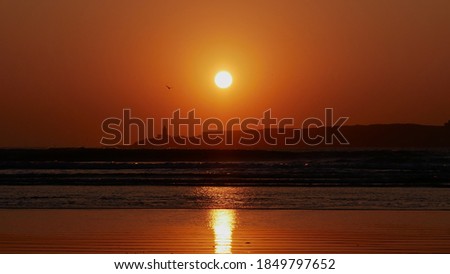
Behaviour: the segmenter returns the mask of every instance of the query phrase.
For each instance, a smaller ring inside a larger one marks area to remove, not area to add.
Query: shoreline
[[[215,253],[271,253],[275,254],[288,253],[342,253],[346,254],[367,253],[387,254],[398,253],[421,253],[430,254],[450,252],[450,211],[441,211],[331,210],[241,210],[215,209],[153,209],[141,210],[137,209],[67,210],[62,209],[38,210],[8,210],[0,209],[0,253],[121,253],[146,253],[150,254],[165,253],[189,254],[194,253],[210,254]]]

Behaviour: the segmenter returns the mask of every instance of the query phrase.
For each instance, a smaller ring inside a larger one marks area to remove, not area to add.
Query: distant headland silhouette
[[[406,150],[417,151],[429,149],[433,149],[446,154],[450,148],[450,122],[442,126],[433,126],[410,124],[358,125],[340,127],[341,132],[349,141],[348,145],[333,144],[329,145],[308,146],[303,143],[295,146],[288,146],[281,144],[274,146],[269,145],[262,141],[252,146],[244,146],[236,143],[232,146],[225,145],[213,146],[178,145],[173,142],[173,136],[168,136],[172,141],[167,146],[155,146],[150,144],[115,147],[91,148],[49,148],[45,149],[11,148],[0,149],[0,162],[16,163],[30,161],[131,161],[135,162],[144,161],[265,161],[297,159],[299,157],[317,157],[349,154],[356,155],[371,153],[378,151],[383,154],[396,150]],[[318,134],[324,134],[325,128],[317,128],[310,131],[311,135]],[[233,132],[233,138],[238,139],[245,133],[242,132]],[[271,129],[275,135],[278,129]],[[286,135],[293,129],[286,129]]]
[[[239,140],[246,136],[246,132],[238,131],[213,132],[211,133],[225,135],[229,134],[233,139],[232,145],[225,144],[225,142],[214,146],[202,144],[200,145],[194,145],[187,141],[185,145],[181,145],[175,142],[175,136],[169,136],[165,127],[162,133],[159,137],[163,136],[169,139],[168,145],[153,145],[151,141],[143,141],[134,143],[131,147],[136,148],[159,149],[163,148],[190,149],[228,149],[265,150],[278,149],[283,150],[320,147],[324,148],[328,147],[333,148],[341,147],[360,148],[450,148],[450,121],[441,126],[437,126],[413,124],[384,124],[343,126],[339,129],[343,136],[348,140],[348,144],[344,144],[337,142],[330,144],[322,143],[312,146],[304,142],[300,142],[294,145],[285,145],[286,136],[293,136],[294,128],[284,129],[282,135],[277,128],[258,130],[260,135],[269,134],[278,141],[276,145],[266,143],[262,138],[257,142],[251,145],[245,145],[239,144]],[[325,136],[328,132],[332,132],[331,128],[320,127],[311,129],[307,133],[307,130],[300,130],[303,136]],[[198,136],[188,138],[203,138],[208,132]],[[139,145],[138,143],[145,143],[145,145]]]

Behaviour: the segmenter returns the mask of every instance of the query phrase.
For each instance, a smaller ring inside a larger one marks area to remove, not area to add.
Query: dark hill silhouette
[[[313,146],[308,145],[303,141],[295,145],[285,145],[285,141],[286,137],[293,136],[293,129],[286,129],[283,134],[278,133],[278,129],[270,129],[271,134],[277,141],[277,145],[268,145],[261,137],[261,140],[252,145],[240,145],[239,140],[243,137],[248,137],[248,132],[236,131],[223,133],[223,135],[229,134],[233,136],[233,145],[225,145],[224,142],[218,145],[213,146],[204,144],[200,145],[195,145],[188,143],[185,145],[180,145],[174,142],[174,136],[169,136],[169,144],[161,146],[156,146],[147,141],[145,145],[140,145],[134,144],[133,147],[150,148],[176,148],[181,149],[185,148],[210,149],[292,149],[314,147],[327,147],[376,148],[446,148],[450,147],[450,127],[446,126],[433,126],[413,124],[379,124],[375,125],[362,125],[344,126],[340,128],[343,136],[348,140],[349,144],[339,144],[335,138],[333,144],[327,144],[323,143]],[[330,132],[330,128],[321,127],[309,130],[309,136],[325,136],[326,132]],[[267,129],[263,130],[258,130],[261,135],[269,133]],[[307,131],[302,129],[302,135],[307,136]],[[196,136],[197,138],[204,137],[208,134],[204,132],[203,136]],[[223,132],[208,132],[217,134]]]

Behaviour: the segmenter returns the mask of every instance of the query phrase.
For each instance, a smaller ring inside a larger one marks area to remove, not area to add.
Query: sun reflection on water
[[[222,209],[215,209],[210,211],[210,225],[214,232],[215,252],[217,254],[232,254],[232,236],[235,225],[236,214],[234,210]]]

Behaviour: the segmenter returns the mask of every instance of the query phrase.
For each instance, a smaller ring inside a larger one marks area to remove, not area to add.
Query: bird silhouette
[[[167,85],[165,85],[165,86],[170,92],[173,88],[174,87]]]

